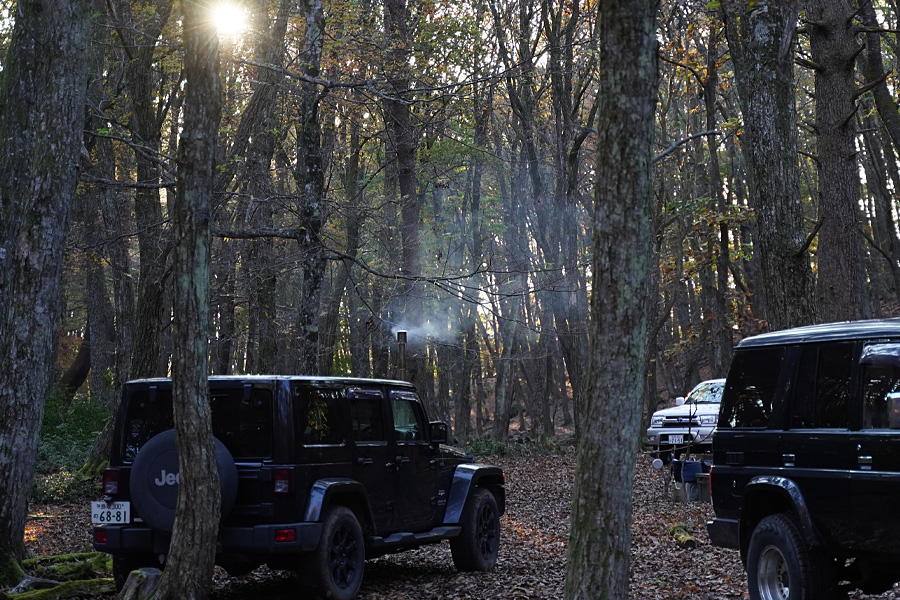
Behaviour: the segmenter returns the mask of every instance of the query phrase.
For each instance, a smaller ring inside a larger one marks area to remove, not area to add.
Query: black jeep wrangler
[[[232,574],[246,573],[260,565],[298,571],[302,584],[320,595],[338,599],[353,599],[362,583],[364,559],[449,540],[454,564],[461,571],[490,570],[497,562],[500,533],[499,518],[505,511],[504,475],[499,467],[474,464],[465,454],[446,446],[448,426],[441,422],[429,422],[414,387],[406,382],[341,378],[272,376],[211,377],[209,382],[216,455],[222,490],[222,512],[216,562]],[[103,474],[103,501],[93,502],[94,548],[112,554],[116,584],[121,588],[131,569],[164,565],[174,520],[178,483],[178,466],[173,427],[171,380],[153,379],[126,383],[117,417],[109,466]]]
[[[748,574],[751,599],[824,599],[847,596],[849,590],[859,588],[868,593],[882,593],[900,577],[900,320],[877,320],[804,327],[747,338],[739,344],[727,379],[714,440],[710,487],[716,518],[707,525],[712,544],[739,549]]]

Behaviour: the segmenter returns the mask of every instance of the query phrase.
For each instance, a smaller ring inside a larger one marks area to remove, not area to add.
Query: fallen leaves
[[[447,542],[368,561],[359,600],[482,600],[499,597],[506,600],[555,599],[563,598],[570,507],[575,464],[572,454],[560,456],[531,456],[499,457],[489,460],[503,468],[507,477],[507,513],[501,520],[501,556],[495,569],[487,573],[459,573],[454,569]],[[708,503],[674,503],[665,471],[653,471],[648,457],[640,456],[637,463],[633,495],[633,507],[630,600],[715,600],[748,598],[745,575],[737,551],[714,547],[709,544],[705,524],[714,514]],[[33,506],[32,513],[46,518],[30,519],[25,542],[34,555],[57,554],[89,550],[91,530],[88,507],[70,506]],[[297,599],[298,581],[290,574],[261,568],[246,576],[233,579],[217,568],[212,600],[234,600],[251,597],[279,600]],[[696,539],[697,549],[680,549],[667,530],[678,522]],[[890,592],[880,596],[853,595],[858,599],[897,599],[900,595]]]

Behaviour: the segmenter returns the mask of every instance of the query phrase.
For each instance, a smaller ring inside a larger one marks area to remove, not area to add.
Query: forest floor
[[[568,455],[495,457],[481,461],[500,465],[507,474],[507,514],[501,518],[502,534],[501,556],[495,569],[487,573],[458,573],[453,566],[448,543],[368,561],[359,600],[417,600],[562,598],[563,594],[570,505],[574,472],[574,455]],[[664,471],[654,471],[647,456],[641,456],[637,464],[633,496],[632,561],[629,600],[723,599],[748,597],[745,577],[737,551],[713,547],[709,542],[704,523],[713,516],[712,506],[700,502],[680,503],[673,501]],[[33,555],[49,555],[90,550],[91,529],[87,505],[49,505],[33,507],[26,532],[26,544]],[[296,599],[298,582],[291,573],[269,570],[263,567],[244,577],[232,578],[217,568],[212,600],[230,600],[265,597],[269,600]],[[699,545],[693,550],[680,549],[667,530],[674,523],[684,523]],[[900,599],[900,587],[880,596],[850,595],[853,599]]]

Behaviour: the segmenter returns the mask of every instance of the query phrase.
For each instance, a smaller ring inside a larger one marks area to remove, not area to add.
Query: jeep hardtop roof
[[[337,383],[351,385],[383,385],[400,386],[414,388],[413,384],[407,381],[371,378],[360,378],[337,376],[278,375],[212,375],[207,378],[211,382],[252,382],[257,381],[261,382],[277,380],[314,382],[319,383]],[[131,379],[126,385],[135,385],[161,383],[171,383],[171,378],[160,378]]]
[[[742,348],[776,345],[812,343],[860,339],[900,338],[900,317],[891,319],[884,319],[853,321],[807,326],[766,333],[746,338],[739,343],[737,347]]]

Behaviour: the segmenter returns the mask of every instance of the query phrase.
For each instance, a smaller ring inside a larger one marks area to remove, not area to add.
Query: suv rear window
[[[772,413],[775,396],[785,352],[784,347],[767,347],[744,350],[736,352],[724,391],[718,427],[723,428],[764,428],[768,426]]]
[[[214,436],[220,439],[236,460],[254,460],[270,458],[272,454],[272,395],[270,390],[256,388],[248,389],[240,388],[212,389],[210,397]],[[129,395],[124,422],[123,461],[132,462],[139,449],[153,436],[174,427],[171,389],[154,389],[138,389]]]

